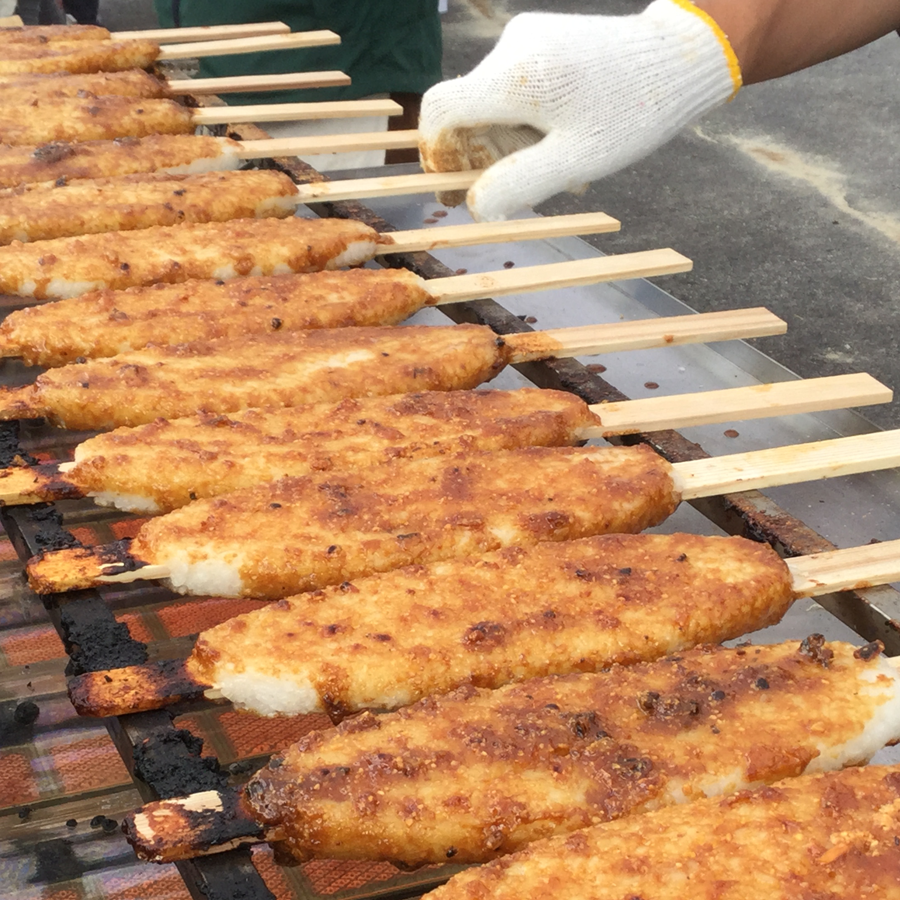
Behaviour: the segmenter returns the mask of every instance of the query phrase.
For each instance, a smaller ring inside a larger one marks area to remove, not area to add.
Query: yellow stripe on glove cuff
[[[717,22],[705,11],[699,8],[690,0],[670,0],[676,5],[702,19],[712,30],[723,49],[734,86],[732,100],[743,85],[740,64],[727,36]]]

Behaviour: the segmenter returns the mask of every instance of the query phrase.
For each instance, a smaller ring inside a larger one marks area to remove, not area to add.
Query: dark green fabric
[[[380,93],[401,92],[422,93],[441,79],[441,25],[436,0],[272,0],[260,3],[238,2],[234,0],[154,0],[161,25],[165,27],[239,23],[254,21],[284,21],[295,31],[329,29],[341,35],[342,44],[335,46],[201,59],[200,77],[324,70],[342,70],[352,77],[351,86],[303,91],[229,95],[229,103],[285,102],[358,98]]]

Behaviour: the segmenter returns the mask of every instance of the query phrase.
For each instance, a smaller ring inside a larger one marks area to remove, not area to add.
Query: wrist
[[[661,25],[674,36],[690,40],[693,44],[686,49],[685,56],[690,58],[690,65],[700,74],[702,70],[709,71],[710,76],[724,81],[726,76],[731,89],[730,99],[738,93],[743,83],[741,61],[727,33],[706,9],[711,3],[693,2],[689,0],[655,0],[642,14],[650,18],[659,18]]]
[[[697,17],[711,30],[723,53],[733,85],[732,97],[736,95],[743,84],[741,56],[737,51],[729,36],[717,20],[703,7],[707,4],[691,2],[693,0],[669,0],[685,11]],[[744,33],[740,30],[739,35]]]

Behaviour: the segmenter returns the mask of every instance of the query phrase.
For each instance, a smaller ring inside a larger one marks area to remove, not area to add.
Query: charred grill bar
[[[229,786],[235,779],[211,756],[202,754],[202,740],[185,728],[176,728],[169,711],[139,713],[108,720],[110,733],[145,801]],[[44,599],[53,623],[62,638],[70,658],[66,673],[72,675],[142,663],[151,655],[146,644],[134,639],[99,592],[85,591],[75,595],[55,595]],[[833,545],[757,491],[693,502],[704,515],[728,532],[767,541],[788,557],[833,549]],[[245,848],[177,864],[193,897],[212,899],[238,896],[252,900],[274,897],[251,860],[250,851]],[[820,599],[820,603],[867,641],[882,640],[889,655],[900,655],[900,593],[887,587]],[[41,550],[74,545],[75,539],[52,504],[0,508],[0,519],[22,562]],[[591,404],[629,399],[615,387],[574,360],[556,360],[518,365],[520,372],[537,386],[569,391]],[[442,311],[454,321],[487,325],[500,335],[533,331],[525,322],[491,299],[445,306]],[[708,457],[703,448],[672,431],[621,438],[620,443],[648,443],[672,463]],[[359,220],[384,233],[397,229],[359,202],[320,203],[311,207],[318,215]],[[427,253],[416,253],[383,258],[384,265],[408,268],[426,279],[447,277],[455,273]],[[392,886],[390,891],[371,885],[370,895],[398,897],[418,895],[443,878],[433,871],[403,886]],[[298,184],[322,180],[321,174],[297,160],[273,160],[269,164],[288,173]],[[17,441],[17,422],[2,426],[2,446],[9,459],[24,454]],[[236,139],[259,139],[267,136],[253,125],[227,132]],[[239,766],[238,777],[253,767]]]

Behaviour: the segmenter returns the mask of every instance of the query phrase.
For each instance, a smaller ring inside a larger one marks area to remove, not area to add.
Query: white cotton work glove
[[[713,20],[686,0],[656,0],[640,14],[628,16],[595,16],[529,12],[512,18],[493,50],[469,75],[436,85],[424,95],[420,123],[420,152],[427,171],[452,171],[490,167],[468,192],[466,199],[475,219],[497,221],[564,190],[575,191],[644,157],[702,114],[733,96],[741,85],[740,67],[728,40]]]

